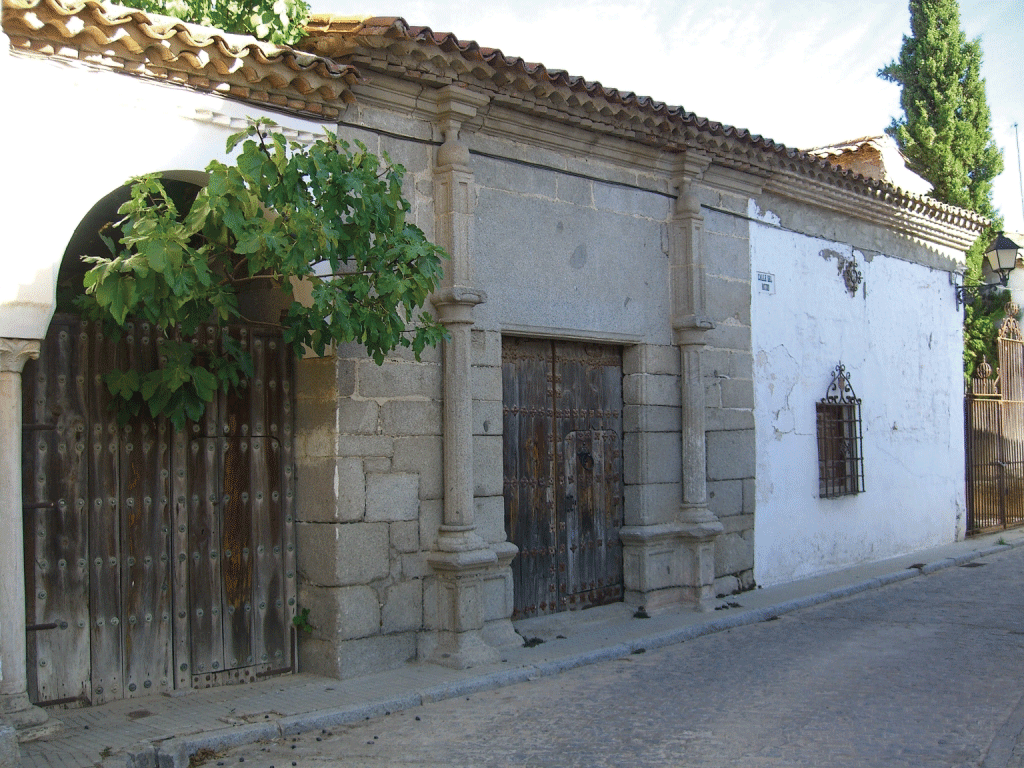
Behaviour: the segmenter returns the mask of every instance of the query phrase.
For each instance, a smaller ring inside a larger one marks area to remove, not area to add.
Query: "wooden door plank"
[[[75,318],[58,317],[54,319],[38,360],[26,366],[24,378],[23,486],[28,644],[26,657],[31,699],[37,703],[91,700],[88,593],[88,553],[86,415],[85,377],[82,367],[88,348]]]
[[[258,386],[254,390],[254,404],[258,410],[254,430],[265,437],[253,437],[253,531],[255,546],[254,569],[254,629],[253,647],[256,663],[278,669],[285,667],[290,635],[286,614],[284,578],[282,472],[281,442],[283,377],[285,368],[284,348],[279,335],[262,334],[253,340]]]
[[[189,425],[190,433],[185,479],[187,483],[188,519],[186,526],[188,541],[188,600],[190,669],[192,685],[224,670],[222,576],[222,515],[223,495],[221,479],[225,442],[222,436],[224,396],[222,392],[207,407],[200,423]],[[216,326],[205,326],[200,328],[193,342],[199,347],[219,354],[219,332]],[[178,675],[182,674],[179,662]]]
[[[559,610],[575,609],[585,590],[584,548],[588,542],[583,530],[584,516],[591,479],[583,475],[582,462],[589,454],[589,439],[585,415],[581,419],[580,410],[589,401],[584,371],[576,357],[580,345],[556,341],[553,345],[553,366],[557,383],[554,394],[557,450],[560,484],[555,497],[556,514],[560,529],[558,570],[560,575],[559,588]]]
[[[620,436],[622,427],[621,350],[617,347],[556,341],[554,354],[556,378],[559,383],[556,400],[557,430],[564,438],[560,440],[565,488],[555,499],[566,525],[564,564],[564,595],[570,608],[601,604],[622,598],[621,546],[617,533],[622,524],[622,488]]]
[[[554,514],[554,423],[551,396],[552,378],[550,341],[508,338],[503,340],[503,417],[505,468],[505,504],[507,532],[511,541],[519,547],[519,553],[512,563],[515,599],[513,616],[518,618],[555,612],[558,602],[556,562],[557,526]]]
[[[189,485],[187,475],[189,452],[189,433],[198,436],[199,425],[190,422],[182,431],[172,430],[171,445],[172,540],[171,587],[172,612],[173,676],[175,690],[184,690],[191,687],[192,672],[191,641],[191,612],[189,602],[190,541],[189,534]]]
[[[295,505],[294,406],[295,357],[290,347],[282,341],[280,353],[283,361],[283,371],[280,381],[279,406],[281,435],[279,443],[280,449],[281,514],[282,518],[281,548],[283,581],[282,605],[284,628],[282,667],[289,667],[293,665],[292,621],[296,614],[297,585],[296,572],[297,567],[295,537]]]
[[[189,506],[188,533],[190,639],[191,651],[191,667],[193,678],[223,671],[223,645],[221,607],[221,577],[220,483],[223,438],[197,437],[189,441],[188,467],[186,473],[189,484],[188,502]]]
[[[123,560],[121,570],[123,605],[124,684],[127,698],[170,689],[172,652],[170,629],[170,574],[169,455],[168,424],[165,418],[153,419],[144,411],[122,428],[120,448],[120,486]],[[147,323],[130,323],[124,340],[128,366],[134,370],[151,372],[158,367],[156,345]]]
[[[124,691],[123,681],[122,604],[120,572],[121,564],[121,548],[120,509],[118,495],[120,438],[116,414],[110,407],[111,397],[101,375],[122,366],[122,353],[114,339],[104,334],[100,323],[88,324],[92,347],[89,383],[90,463],[89,467],[91,508],[90,513],[90,596],[92,625],[91,648],[93,704],[122,698]]]
[[[230,332],[254,356],[254,378],[223,395],[225,444],[221,478],[223,491],[222,520],[222,583],[224,662],[226,670],[252,665],[255,655],[252,645],[253,623],[253,503],[256,494],[252,474],[257,463],[253,456],[254,443],[253,439],[254,391],[263,389],[261,378],[263,373],[257,365],[262,366],[262,345],[253,345],[247,328],[233,328]]]

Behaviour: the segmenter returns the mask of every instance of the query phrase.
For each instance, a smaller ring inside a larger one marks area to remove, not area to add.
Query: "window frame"
[[[845,368],[840,362],[836,367],[825,397],[816,403],[816,427],[818,452],[819,498],[837,498],[862,493],[864,489],[863,442],[861,399],[856,397]]]

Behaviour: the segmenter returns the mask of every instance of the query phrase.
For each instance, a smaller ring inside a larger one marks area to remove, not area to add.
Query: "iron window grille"
[[[860,493],[864,490],[861,401],[855,394],[844,366],[840,363],[836,367],[825,397],[816,404],[819,477],[819,496],[823,498],[833,498]]]

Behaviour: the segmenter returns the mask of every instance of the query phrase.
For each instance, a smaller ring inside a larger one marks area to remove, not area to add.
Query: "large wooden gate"
[[[622,393],[621,348],[559,341],[507,338],[503,341],[504,483],[505,517],[508,536],[520,549],[514,563],[514,619],[614,602],[622,599],[622,554],[618,531],[622,525]]]
[[[978,367],[965,403],[967,492],[968,513],[967,522],[967,535],[1024,525],[1024,342],[1018,322],[1014,318],[1016,305],[1008,307],[1008,316],[1001,325],[998,338],[999,364],[998,377],[991,378],[992,371],[986,360]]]
[[[254,355],[255,376],[236,392],[220,395],[202,420],[177,433],[165,419],[137,418],[120,428],[101,374],[123,364],[145,372],[159,366],[159,350],[145,323],[131,328],[120,343],[104,336],[100,327],[71,316],[55,317],[39,358],[25,366],[23,407],[24,439],[23,467],[29,693],[34,703],[90,704],[170,690],[246,680],[291,668],[290,623],[294,614],[295,564],[293,523],[292,355],[272,329],[237,327],[228,331]],[[194,343],[218,352],[219,342],[215,327],[203,328]]]

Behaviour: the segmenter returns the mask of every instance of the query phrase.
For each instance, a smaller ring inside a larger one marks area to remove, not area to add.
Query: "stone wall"
[[[637,344],[626,348],[623,355],[624,507],[626,526],[666,524],[675,520],[681,499],[679,351],[674,345]]]
[[[440,349],[426,349],[418,362],[411,351],[399,347],[378,367],[359,344],[342,345],[325,357],[301,360],[297,367],[297,535],[300,608],[309,608],[314,634],[300,638],[300,669],[345,678],[397,666],[418,656],[420,635],[431,626],[431,571],[425,556],[433,547],[442,517],[442,370]],[[430,237],[433,231],[430,134],[429,126],[385,111],[368,109],[361,115],[368,128],[342,128],[338,137],[350,143],[360,141],[376,154],[384,153],[407,169],[403,190],[413,207],[412,221]],[[418,140],[399,140],[383,133],[397,131]]]
[[[703,355],[703,371],[706,399],[708,500],[710,509],[723,524],[723,532],[715,541],[715,595],[724,595],[754,587],[754,523],[755,453],[753,363],[751,345],[749,224],[746,219],[747,198],[704,190],[704,249],[707,278],[707,308],[715,327],[706,334],[708,344]]]
[[[328,357],[299,361],[297,389],[297,532],[300,608],[309,608],[314,634],[301,640],[300,668],[342,678],[398,665],[417,656],[417,637],[424,624],[424,594],[430,571],[423,554],[431,549],[441,517],[441,369],[438,350],[428,350],[417,363],[411,355],[393,354],[379,367],[353,344]]]

